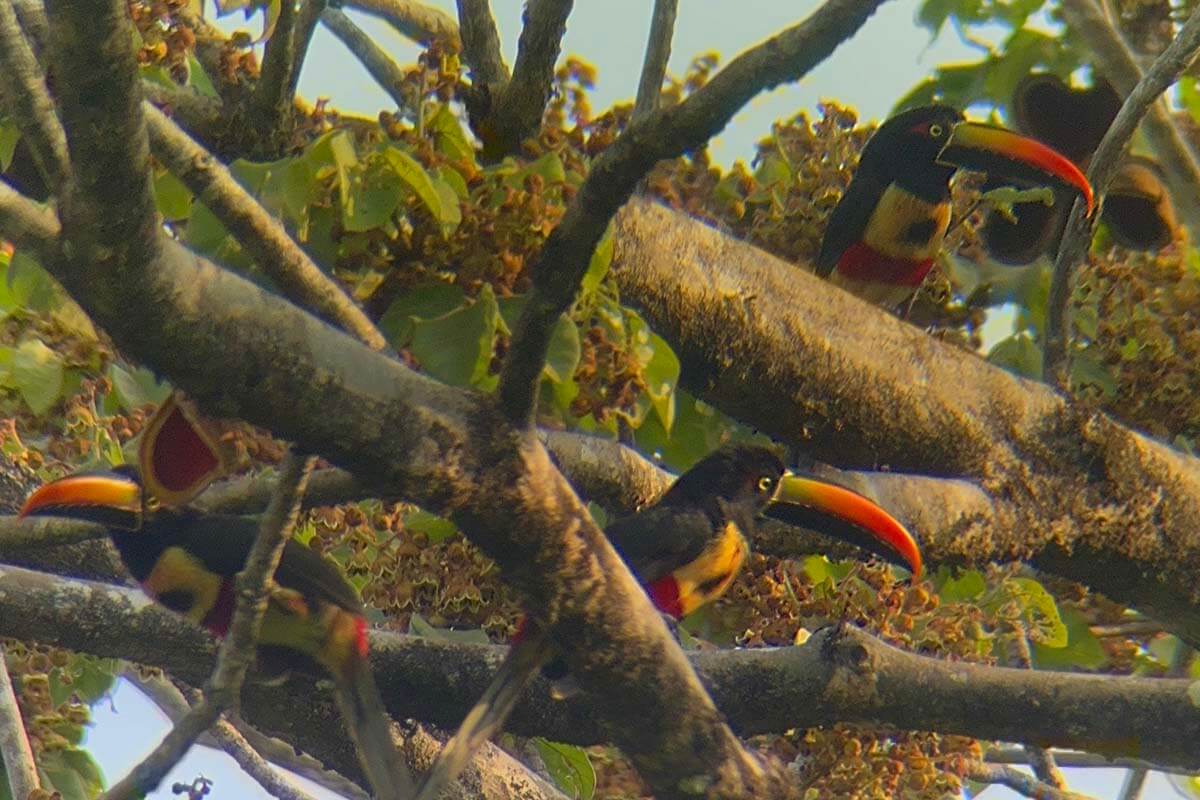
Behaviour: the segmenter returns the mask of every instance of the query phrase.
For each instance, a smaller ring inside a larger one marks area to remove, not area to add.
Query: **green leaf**
[[[84,703],[90,705],[95,703],[108,694],[116,683],[116,674],[119,667],[118,660],[105,658],[77,655],[72,658],[74,673],[72,683],[72,693]]]
[[[15,149],[20,139],[20,131],[15,122],[10,117],[0,117],[0,171],[6,171],[10,166],[14,157]]]
[[[30,339],[20,344],[14,353],[11,369],[11,380],[31,410],[39,416],[47,411],[61,397],[64,380],[64,367],[61,356],[38,339]]]
[[[608,274],[610,268],[615,246],[615,242],[612,232],[612,224],[610,223],[594,250],[590,260],[588,269],[582,281],[582,293],[586,295],[595,292]]]
[[[395,146],[388,146],[383,153],[398,178],[416,194],[434,218],[440,222],[446,222],[446,213],[442,206],[442,197],[434,185],[432,180],[422,165],[406,152]],[[458,210],[456,197],[454,210]]]
[[[1087,386],[1093,386],[1099,389],[1107,398],[1115,398],[1118,388],[1116,379],[1100,360],[1087,349],[1074,353],[1071,360],[1070,369],[1071,383],[1074,388],[1078,389]]]
[[[462,221],[462,213],[459,196],[453,186],[437,177],[433,177],[432,182],[440,198],[441,203],[442,215],[439,221],[442,227],[443,235],[447,237],[454,232]]]
[[[62,295],[57,285],[41,265],[25,251],[17,250],[6,269],[4,287],[0,287],[0,308],[7,310],[20,308],[37,313],[51,313],[62,301]]]
[[[564,183],[566,179],[564,167],[561,159],[556,152],[550,151],[526,167],[523,172],[527,175],[540,175],[547,185],[552,185]]]
[[[570,797],[580,800],[591,800],[594,794],[596,785],[596,775],[587,753],[580,747],[549,741],[541,737],[534,737],[533,742],[550,776],[558,788]]]
[[[643,374],[646,384],[646,391],[658,416],[666,431],[670,433],[675,420],[675,389],[680,375],[681,367],[680,362],[668,343],[656,334],[650,334],[650,344],[653,355],[644,365]]]
[[[1037,380],[1041,379],[1043,358],[1041,347],[1026,333],[1022,332],[998,342],[987,356],[988,361],[1026,378]]]
[[[417,509],[407,514],[404,519],[404,526],[409,532],[414,533],[424,534],[430,544],[437,544],[453,536],[459,532],[454,523],[442,517],[423,510]]]
[[[420,320],[442,316],[462,306],[464,302],[464,292],[456,285],[439,281],[416,286],[394,300],[380,320],[379,327],[392,345],[398,349],[408,345],[416,324]]]
[[[484,387],[489,378],[488,371],[491,362],[495,337],[500,321],[498,306],[490,286],[485,285],[475,301],[466,306],[434,319],[417,321],[413,329],[410,350],[429,374],[450,385]]]
[[[190,190],[170,172],[166,170],[162,170],[155,175],[153,183],[156,205],[159,212],[167,221],[180,221],[185,220],[190,216],[193,196]]]
[[[459,122],[448,105],[442,105],[426,122],[427,128],[433,136],[435,147],[444,155],[453,161],[464,161],[476,165],[475,150]]]
[[[569,380],[573,376],[581,355],[581,345],[577,326],[568,316],[562,315],[556,324],[549,344],[544,373],[552,382],[559,383]]]
[[[1090,622],[1084,615],[1074,608],[1068,607],[1061,610],[1061,616],[1066,627],[1067,641],[1066,646],[1057,648],[1038,642],[1031,643],[1035,666],[1040,669],[1063,670],[1075,669],[1098,670],[1106,666],[1108,662],[1108,657],[1099,639],[1091,633]]]
[[[121,408],[130,413],[149,404],[158,405],[165,401],[172,388],[166,381],[160,382],[151,371],[143,367],[130,371],[113,362],[109,370],[109,377],[113,385],[114,393]]]
[[[365,169],[351,170],[348,175],[349,185],[343,184],[343,225],[347,231],[356,232],[380,228],[388,222],[402,199],[403,184],[394,171],[373,160]]]
[[[1196,122],[1200,123],[1200,89],[1196,78],[1191,76],[1184,76],[1178,81],[1179,91],[1179,102],[1192,118]]]
[[[1068,644],[1068,633],[1053,596],[1036,580],[1018,577],[1006,580],[1000,587],[1002,594],[1017,601],[1022,610],[1031,641],[1049,648],[1062,648]]]
[[[482,629],[459,630],[435,628],[419,614],[413,613],[410,618],[409,634],[424,638],[461,644],[474,644],[487,645],[491,643],[486,633]]]
[[[940,599],[945,603],[964,602],[971,602],[982,596],[987,588],[983,575],[977,570],[963,570],[957,578],[951,577],[949,571],[945,580],[938,592]]]
[[[216,88],[205,70],[193,53],[189,52],[187,57],[188,79],[188,84],[201,95],[216,100],[220,99]]]
[[[104,782],[103,775],[98,765],[86,751],[76,748],[68,748],[43,752],[39,764],[40,770],[48,782],[50,787],[62,795],[63,800],[91,800],[99,795],[103,788]]]
[[[848,575],[853,566],[850,562],[831,562],[826,556],[814,555],[805,557],[803,561],[803,569],[814,586],[827,582],[835,585]]]

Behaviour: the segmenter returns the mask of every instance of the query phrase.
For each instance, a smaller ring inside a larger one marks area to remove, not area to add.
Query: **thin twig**
[[[226,123],[223,117],[223,106],[221,101],[201,94],[192,87],[178,87],[172,88],[145,80],[141,84],[142,93],[146,100],[166,113],[193,137],[200,141],[210,140]]]
[[[1150,106],[1174,82],[1192,62],[1200,45],[1200,9],[1194,11],[1176,37],[1129,94],[1091,161],[1088,178],[1097,194],[1104,194],[1120,163],[1120,158],[1138,125]],[[1067,372],[1069,331],[1069,307],[1073,272],[1083,262],[1100,214],[1086,218],[1082,200],[1076,200],[1056,261],[1048,304],[1047,330],[1044,351],[1043,379],[1064,389],[1070,381]]]
[[[365,314],[306,254],[229,173],[221,163],[153,106],[146,103],[144,109],[152,148],[158,158],[208,206],[287,296],[326,319],[339,325],[377,351],[387,348],[386,341]]]
[[[1024,748],[1036,776],[1042,781],[1059,789],[1067,789],[1067,784],[1065,777],[1059,769],[1052,754],[1048,748],[1027,744]],[[1024,625],[1018,625],[1012,636],[1011,645],[1011,654],[1017,665],[1024,669],[1033,669],[1032,655]]]
[[[405,74],[401,67],[364,31],[343,12],[335,8],[328,8],[321,14],[321,21],[359,60],[375,80],[386,92],[399,109],[404,109],[409,104],[403,90]],[[424,102],[419,97],[417,103]]]
[[[7,667],[4,647],[0,644],[0,758],[6,774],[11,797],[24,800],[40,787],[32,750],[27,737],[15,692]]]
[[[225,710],[232,707],[237,701],[242,684],[255,656],[255,644],[267,608],[269,588],[285,544],[289,540],[299,512],[300,502],[313,462],[312,458],[290,453],[284,461],[275,493],[259,524],[259,530],[244,567],[235,580],[236,604],[229,630],[220,647],[216,665],[200,700],[185,717],[177,723],[158,746],[122,780],[105,793],[104,800],[121,800],[153,791],[201,734],[208,730]]]
[[[438,39],[459,45],[459,27],[453,18],[438,9],[413,0],[347,0],[343,5],[383,19],[404,36],[415,41],[426,44]]]
[[[966,765],[964,777],[982,783],[1003,785],[1018,793],[1037,800],[1090,800],[1089,796],[1063,790],[1040,781],[1036,778],[1008,765],[995,764],[973,761]]]
[[[1117,800],[1139,800],[1145,783],[1149,773],[1144,769],[1133,769],[1126,773],[1119,792],[1117,796]]]
[[[1165,771],[1183,775],[1193,775],[1200,774],[1196,771],[1182,770],[1178,767],[1170,767],[1140,759],[1127,757],[1119,757],[1109,758],[1100,754],[1080,751],[1055,749],[1053,753],[1057,764],[1062,768],[1089,768],[1108,769],[1112,768],[1145,769],[1151,771]],[[987,750],[983,760],[993,763],[1021,765],[1028,765],[1028,756],[1023,746],[1003,746]]]
[[[550,337],[560,316],[570,307],[588,267],[593,250],[617,210],[629,198],[639,181],[659,160],[675,157],[707,141],[727,124],[734,114],[759,92],[787,81],[798,80],[861,27],[883,0],[829,0],[807,19],[735,58],[706,85],[677,106],[657,112],[632,125],[601,155],[555,230],[551,233],[534,267],[534,287],[514,333],[513,341],[502,369],[499,391],[500,404],[509,419],[521,425],[530,421]]]
[[[267,135],[272,135],[279,131],[294,105],[294,95],[290,89],[295,86],[293,75],[301,64],[296,55],[295,25],[297,17],[296,0],[283,0],[274,28],[266,45],[260,77],[255,89],[252,104],[254,111],[252,117],[258,130]]]
[[[70,168],[65,134],[58,118],[35,55],[22,29],[12,2],[0,2],[0,102],[17,125],[51,194],[57,194],[68,177]]]
[[[633,119],[640,119],[658,108],[671,50],[678,0],[655,0],[648,40],[634,107]]]
[[[40,0],[13,0],[12,4],[30,46],[40,64],[49,38],[49,29],[45,11]]]
[[[241,769],[253,779],[267,792],[280,800],[314,800],[311,796],[292,783],[271,766],[229,722],[223,719],[217,721],[210,731],[223,750],[235,760]]]

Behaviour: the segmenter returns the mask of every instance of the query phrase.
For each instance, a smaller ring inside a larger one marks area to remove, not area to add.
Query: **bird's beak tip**
[[[142,493],[140,484],[131,477],[117,473],[92,473],[68,476],[48,483],[35,490],[21,507],[18,517],[23,519],[32,516],[59,516],[131,527],[135,527],[142,510]]]

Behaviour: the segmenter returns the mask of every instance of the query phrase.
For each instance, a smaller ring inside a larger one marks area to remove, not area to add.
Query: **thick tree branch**
[[[125,352],[165,373],[212,415],[245,418],[437,512],[446,513],[490,556],[538,611],[584,687],[610,698],[600,717],[655,791],[673,797],[682,781],[708,775],[716,792],[770,796],[787,792],[791,782],[777,763],[763,764],[746,752],[725,725],[657,613],[535,438],[506,424],[488,399],[447,388],[365,348],[246,281],[221,271],[160,234],[155,226],[140,103],[134,101],[137,83],[115,72],[134,69],[129,35],[116,35],[125,19],[110,8],[93,8],[94,3],[67,3],[61,13],[84,16],[111,54],[99,64],[76,57],[92,50],[81,41],[57,54],[63,84],[96,88],[95,92],[64,92],[63,109],[73,159],[90,162],[64,210],[65,241],[37,240],[35,228],[16,226],[43,256],[45,264]],[[38,217],[17,199],[0,197],[0,227]],[[120,130],[119,147],[106,134]]]
[[[236,704],[246,675],[254,661],[256,640],[267,608],[269,587],[286,543],[290,538],[297,518],[306,480],[312,466],[312,459],[289,453],[282,466],[278,485],[259,526],[258,534],[235,584],[237,596],[230,627],[218,651],[217,661],[200,700],[175,725],[159,745],[125,777],[103,794],[103,800],[121,800],[153,791],[202,734],[210,729],[223,712]]]
[[[637,120],[655,111],[658,107],[671,50],[678,0],[655,0],[644,60],[634,107],[634,119]]]
[[[534,266],[534,287],[516,326],[512,343],[502,369],[498,397],[506,416],[517,424],[529,423],[553,327],[574,300],[595,246],[619,208],[628,200],[640,180],[659,160],[675,157],[710,140],[756,93],[801,77],[859,29],[884,0],[829,0],[807,19],[738,56],[704,86],[679,105],[632,123],[594,163],[589,175],[546,242]]]
[[[1155,616],[1193,643],[1200,641],[1200,590],[1193,577],[1200,572],[1200,464],[1194,459],[1126,428],[1105,415],[1075,404],[1048,387],[1018,378],[969,353],[943,344],[798,268],[653,204],[637,202],[619,216],[612,269],[624,300],[640,308],[654,329],[671,343],[681,360],[683,380],[709,403],[814,456],[833,463],[962,476],[977,483],[871,477],[875,496],[919,533],[931,563],[1030,560],[1037,568],[1077,581]]]
[[[274,138],[282,128],[285,121],[294,109],[295,97],[292,91],[296,84],[292,77],[302,66],[302,58],[297,56],[296,23],[298,15],[297,0],[282,0],[274,28],[266,45],[260,77],[255,87],[248,118],[263,137]]]
[[[328,8],[321,14],[321,21],[357,58],[398,108],[403,109],[409,104],[403,93],[404,72],[394,60],[343,12],[335,8]]]
[[[152,148],[155,154],[214,214],[239,241],[286,296],[330,322],[351,333],[375,350],[387,349],[387,343],[367,316],[340,287],[327,276],[289,236],[278,221],[269,215],[233,177],[223,165],[157,109],[148,104],[144,108]]]
[[[966,765],[964,777],[983,783],[1003,785],[1024,796],[1038,800],[1089,800],[1088,796],[1062,789],[1009,766],[975,761]]]
[[[1200,170],[1194,149],[1189,145],[1172,119],[1164,102],[1157,102],[1151,105],[1141,127],[1148,144],[1163,167],[1163,178],[1169,189],[1172,201],[1195,241],[1200,235],[1200,195],[1194,189],[1200,182]],[[1142,71],[1120,34],[1109,22],[1094,0],[1062,0],[1061,9],[1068,26],[1083,38],[1101,74],[1114,85],[1123,96],[1127,96],[1142,77]]]
[[[408,38],[421,43],[427,43],[440,39],[460,46],[458,25],[453,18],[436,8],[414,0],[346,0],[343,5],[383,19],[400,33]]]
[[[162,110],[188,132],[188,135],[200,141],[207,142],[212,140],[225,123],[222,117],[224,111],[221,102],[205,96],[190,87],[169,88],[157,83],[142,81],[142,91],[147,101]]]
[[[463,48],[463,59],[470,70],[477,100],[482,98],[485,103],[490,93],[498,96],[511,75],[502,55],[499,33],[488,0],[456,0]]]
[[[57,117],[40,68],[34,53],[20,25],[14,5],[4,1],[0,6],[0,103],[16,123],[32,154],[37,167],[51,193],[58,193],[70,174],[70,168],[65,135]]]
[[[29,797],[40,785],[32,751],[25,730],[23,720],[7,665],[4,647],[0,644],[0,762],[7,778],[10,797],[23,800]]]
[[[1136,756],[1168,769],[1200,769],[1200,755],[1194,746],[1200,723],[1187,693],[1192,681],[1023,670],[947,661],[898,650],[855,628],[834,625],[819,630],[802,646],[773,649],[694,651],[690,655],[730,722],[744,736],[845,722],[882,724],[997,740],[1094,750],[1112,758]],[[0,566],[0,634],[158,666],[187,682],[203,682],[211,661],[203,655],[214,649],[203,634],[131,590]],[[371,654],[385,703],[395,718],[413,718],[439,725],[456,724],[487,684],[506,651],[503,647],[464,645],[374,631]],[[317,756],[334,768],[358,775],[348,743],[320,735],[337,713],[330,696],[299,677],[283,688],[248,684],[243,693],[243,713],[258,726]],[[508,726],[512,732],[579,744],[594,744],[606,738],[596,718],[609,698],[587,693],[563,702],[551,699],[547,682],[538,678],[519,704]]]
[[[518,51],[511,78],[498,96],[493,95],[488,119],[476,130],[480,133],[485,157],[497,160],[505,155],[519,154],[524,140],[536,135],[541,126],[542,118],[553,87],[553,78],[567,19],[573,6],[573,0],[527,0],[523,16],[523,28],[518,43]]]
[[[1118,170],[1121,156],[1146,112],[1193,62],[1200,47],[1200,9],[1193,12],[1176,37],[1129,93],[1090,162],[1088,178],[1097,194],[1103,194]],[[1047,309],[1047,325],[1044,346],[1043,378],[1046,382],[1066,387],[1068,382],[1069,305],[1074,271],[1085,259],[1100,214],[1087,218],[1081,201],[1077,200],[1069,219],[1056,260]],[[1196,183],[1190,188],[1194,195]]]
[[[47,20],[41,0],[13,0],[12,4],[29,45],[40,62],[49,39],[49,29]]]

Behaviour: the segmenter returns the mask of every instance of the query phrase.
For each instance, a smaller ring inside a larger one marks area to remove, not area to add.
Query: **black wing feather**
[[[681,565],[689,563],[700,556],[716,534],[713,520],[702,509],[665,506],[647,509],[639,513],[616,520],[605,529],[606,535],[642,584],[651,584]]]
[[[828,278],[847,249],[861,240],[870,218],[886,187],[877,180],[860,169],[829,218],[816,262],[816,275]]]

